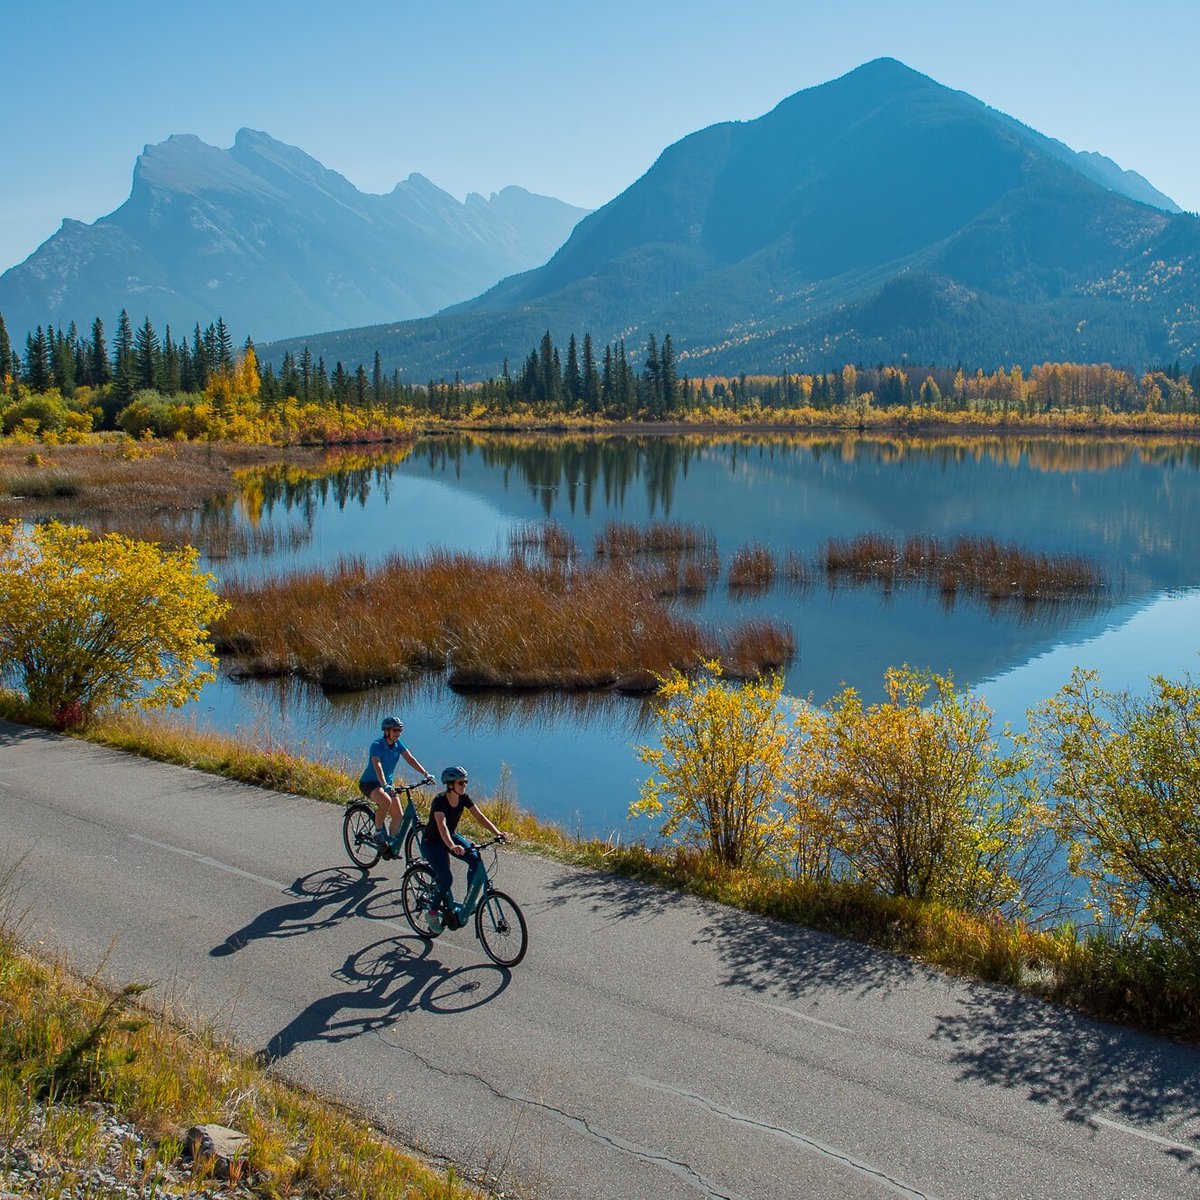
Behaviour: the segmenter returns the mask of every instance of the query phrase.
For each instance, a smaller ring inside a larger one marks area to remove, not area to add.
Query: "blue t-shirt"
[[[362,782],[378,787],[378,779],[372,760],[378,758],[382,767],[387,785],[392,786],[395,767],[406,750],[404,743],[398,739],[390,747],[385,737],[380,737],[371,743],[368,753],[367,764],[361,778]]]

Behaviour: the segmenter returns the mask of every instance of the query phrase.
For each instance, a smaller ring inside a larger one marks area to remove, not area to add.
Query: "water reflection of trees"
[[[518,729],[535,731],[550,725],[581,730],[592,729],[598,721],[615,735],[644,736],[653,729],[657,707],[654,698],[626,696],[608,691],[557,691],[499,690],[459,693],[448,690],[443,673],[428,673],[397,685],[354,692],[322,693],[318,687],[310,689],[310,702],[332,709],[340,717],[372,728],[382,710],[436,707],[445,714],[446,732],[458,735],[498,734]]]
[[[411,446],[361,450],[334,449],[329,451],[315,464],[280,463],[256,467],[234,473],[238,498],[249,520],[254,523],[280,506],[284,511],[300,510],[309,523],[316,509],[332,501],[342,510],[352,504],[364,505],[376,485],[386,491],[395,468],[410,455]]]
[[[278,507],[311,515],[316,507],[332,502],[340,508],[365,503],[374,488],[386,489],[394,468],[412,455],[434,473],[461,477],[474,461],[501,474],[506,487],[516,478],[535,498],[548,517],[560,503],[571,512],[591,513],[597,495],[610,507],[623,507],[633,489],[640,487],[652,515],[670,516],[679,482],[699,455],[715,451],[727,454],[732,471],[749,455],[782,465],[791,459],[824,460],[885,466],[908,463],[944,468],[985,461],[1011,469],[1022,467],[1039,472],[1100,472],[1139,464],[1150,467],[1200,469],[1200,441],[1150,436],[1127,440],[1077,435],[938,435],[746,430],[639,434],[458,434],[426,438],[414,448],[330,452],[318,465],[279,464],[236,473],[240,502],[251,522]]]

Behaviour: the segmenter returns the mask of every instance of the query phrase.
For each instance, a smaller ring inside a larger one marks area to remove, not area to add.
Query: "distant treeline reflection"
[[[744,458],[780,463],[800,456],[816,464],[826,458],[884,466],[910,461],[942,468],[982,461],[1050,473],[1101,472],[1137,464],[1151,467],[1200,469],[1200,443],[1164,437],[1113,440],[1061,435],[1036,437],[993,435],[923,436],[756,432],[619,435],[472,434],[425,438],[412,448],[330,453],[318,468],[282,464],[238,473],[243,502],[252,521],[278,507],[310,517],[317,508],[332,502],[340,508],[364,504],[374,489],[387,490],[393,467],[413,455],[435,473],[459,474],[476,461],[521,481],[549,517],[559,503],[571,512],[591,513],[597,500],[610,507],[623,505],[634,486],[647,498],[652,512],[671,514],[678,482],[697,459],[717,449],[727,453],[731,473]]]

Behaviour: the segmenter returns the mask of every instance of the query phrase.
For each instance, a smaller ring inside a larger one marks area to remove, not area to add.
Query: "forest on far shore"
[[[1152,426],[1165,417],[1200,417],[1200,365],[1162,364],[1140,374],[1107,364],[1047,363],[985,370],[962,365],[848,364],[836,371],[691,377],[670,333],[650,335],[635,354],[619,339],[598,351],[589,332],[559,348],[548,331],[517,367],[505,359],[495,376],[481,382],[440,379],[414,382],[383,370],[378,351],[370,368],[287,353],[279,366],[260,363],[251,337],[238,348],[222,318],[177,340],[168,326],[161,337],[148,317],[136,329],[123,309],[111,342],[98,316],[85,337],[73,325],[29,331],[19,354],[0,315],[0,433],[77,440],[98,431],[121,430],[133,436],[246,440],[344,440],[395,433],[398,423],[422,418],[605,421],[767,421],[866,425],[887,416],[907,422],[1033,423],[1052,414],[1072,414],[1099,424],[1138,415]]]

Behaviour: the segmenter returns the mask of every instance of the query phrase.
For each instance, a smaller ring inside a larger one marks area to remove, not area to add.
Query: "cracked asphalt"
[[[22,857],[16,901],[25,938],[117,983],[148,979],[190,1019],[209,1022],[270,1062],[273,1071],[336,1096],[429,1157],[451,1161],[499,1191],[547,1200],[572,1197],[780,1200],[803,1197],[1074,1198],[1089,1200],[1200,1196],[1200,1051],[1096,1023],[1001,989],[954,978],[864,947],[513,851],[501,853],[497,884],[520,901],[531,927],[529,956],[511,974],[490,965],[469,927],[426,944],[409,931],[399,905],[400,868],[384,863],[365,878],[344,859],[338,809],[0,722],[0,866]]]

